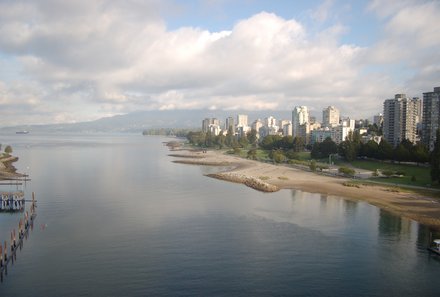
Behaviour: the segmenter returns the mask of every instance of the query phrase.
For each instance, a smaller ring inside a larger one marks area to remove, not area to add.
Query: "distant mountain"
[[[219,119],[223,124],[227,117],[231,116],[235,118],[239,114],[247,114],[249,118],[249,123],[259,118],[262,119],[271,115],[277,119],[291,119],[291,115],[290,111],[235,111],[213,110],[166,110],[164,111],[143,111],[103,118],[94,121],[66,124],[34,125],[24,125],[0,128],[0,132],[9,133],[14,133],[17,131],[30,131],[30,133],[40,132],[67,133],[76,133],[113,132],[141,132],[145,129],[158,128],[201,128],[203,118],[214,117]]]

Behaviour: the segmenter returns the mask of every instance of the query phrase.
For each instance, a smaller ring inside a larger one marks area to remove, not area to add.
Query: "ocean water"
[[[363,202],[355,202],[337,197],[291,190],[268,194],[258,192],[244,186],[208,178],[202,175],[219,169],[210,167],[175,164],[163,142],[166,138],[136,135],[0,135],[0,143],[13,145],[14,154],[21,158],[15,165],[20,171],[30,175],[31,181],[20,187],[29,199],[33,190],[38,201],[37,216],[34,227],[14,263],[2,277],[0,296],[440,296],[440,287],[436,282],[440,274],[440,258],[429,254],[426,249],[429,239],[430,229],[413,221],[396,216]],[[10,230],[18,225],[19,214],[0,214],[0,242],[9,239]]]

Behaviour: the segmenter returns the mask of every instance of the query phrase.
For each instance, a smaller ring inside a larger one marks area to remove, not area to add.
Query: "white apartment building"
[[[383,131],[384,137],[393,147],[397,146],[403,139],[407,139],[413,143],[416,143],[417,130],[418,108],[420,108],[419,98],[409,98],[404,94],[396,94],[394,99],[388,99],[384,101],[384,116]]]
[[[283,136],[292,136],[292,123],[289,121],[286,122],[283,124],[284,120],[283,122],[282,120],[282,124],[284,125],[281,126],[283,131]]]
[[[268,128],[269,127],[277,126],[277,120],[272,116],[268,116],[270,117],[265,118],[265,124]]]
[[[264,124],[262,120],[260,119],[258,119],[254,121],[251,125],[251,129],[252,129],[258,132],[260,128],[264,126]]]
[[[305,133],[309,129],[305,127],[304,127],[300,129],[300,126],[304,125],[308,123],[309,123],[309,117],[308,108],[305,106],[297,106],[293,109],[292,114],[292,134],[294,137],[298,137]]]
[[[323,109],[322,113],[323,115],[323,126],[331,127],[334,126],[339,125],[340,118],[340,114],[338,109],[333,106],[328,106],[327,108]]]
[[[355,128],[355,120],[354,120],[347,119],[342,121],[340,125],[335,126],[331,128],[331,137],[334,142],[339,145],[342,142],[346,139],[350,132],[354,132]]]
[[[239,127],[247,127],[248,125],[248,115],[246,115],[240,114],[242,115],[237,115],[237,122],[236,126]]]

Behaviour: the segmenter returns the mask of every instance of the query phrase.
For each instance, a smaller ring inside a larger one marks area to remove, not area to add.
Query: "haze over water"
[[[30,174],[31,180],[24,189],[29,199],[33,190],[38,200],[37,216],[33,231],[0,285],[0,296],[148,296],[169,295],[190,296],[237,295],[258,296],[279,295],[302,296],[440,296],[440,287],[436,284],[440,273],[440,259],[427,254],[426,247],[429,237],[429,230],[413,221],[397,217],[364,202],[355,202],[336,197],[290,190],[269,194],[261,193],[241,185],[208,178],[202,175],[218,168],[173,164],[163,143],[165,138],[136,135],[29,135],[1,135],[1,144],[11,144],[20,160],[16,164],[18,171]],[[18,215],[0,214],[0,242],[9,238],[9,231],[18,224]]]

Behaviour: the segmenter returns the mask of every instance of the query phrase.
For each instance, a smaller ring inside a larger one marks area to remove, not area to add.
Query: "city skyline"
[[[0,125],[68,123],[95,120],[99,118],[143,110],[176,110],[199,109],[222,110],[290,110],[295,106],[310,106],[310,113],[320,113],[323,106],[338,105],[342,114],[364,119],[380,112],[383,100],[397,93],[405,93],[411,97],[420,97],[440,81],[439,24],[431,21],[440,13],[440,3],[436,1],[344,1],[340,0],[306,1],[277,1],[271,4],[261,0],[231,1],[226,0],[208,1],[70,1],[55,2],[47,0],[23,1],[0,1],[0,105],[2,109]]]

